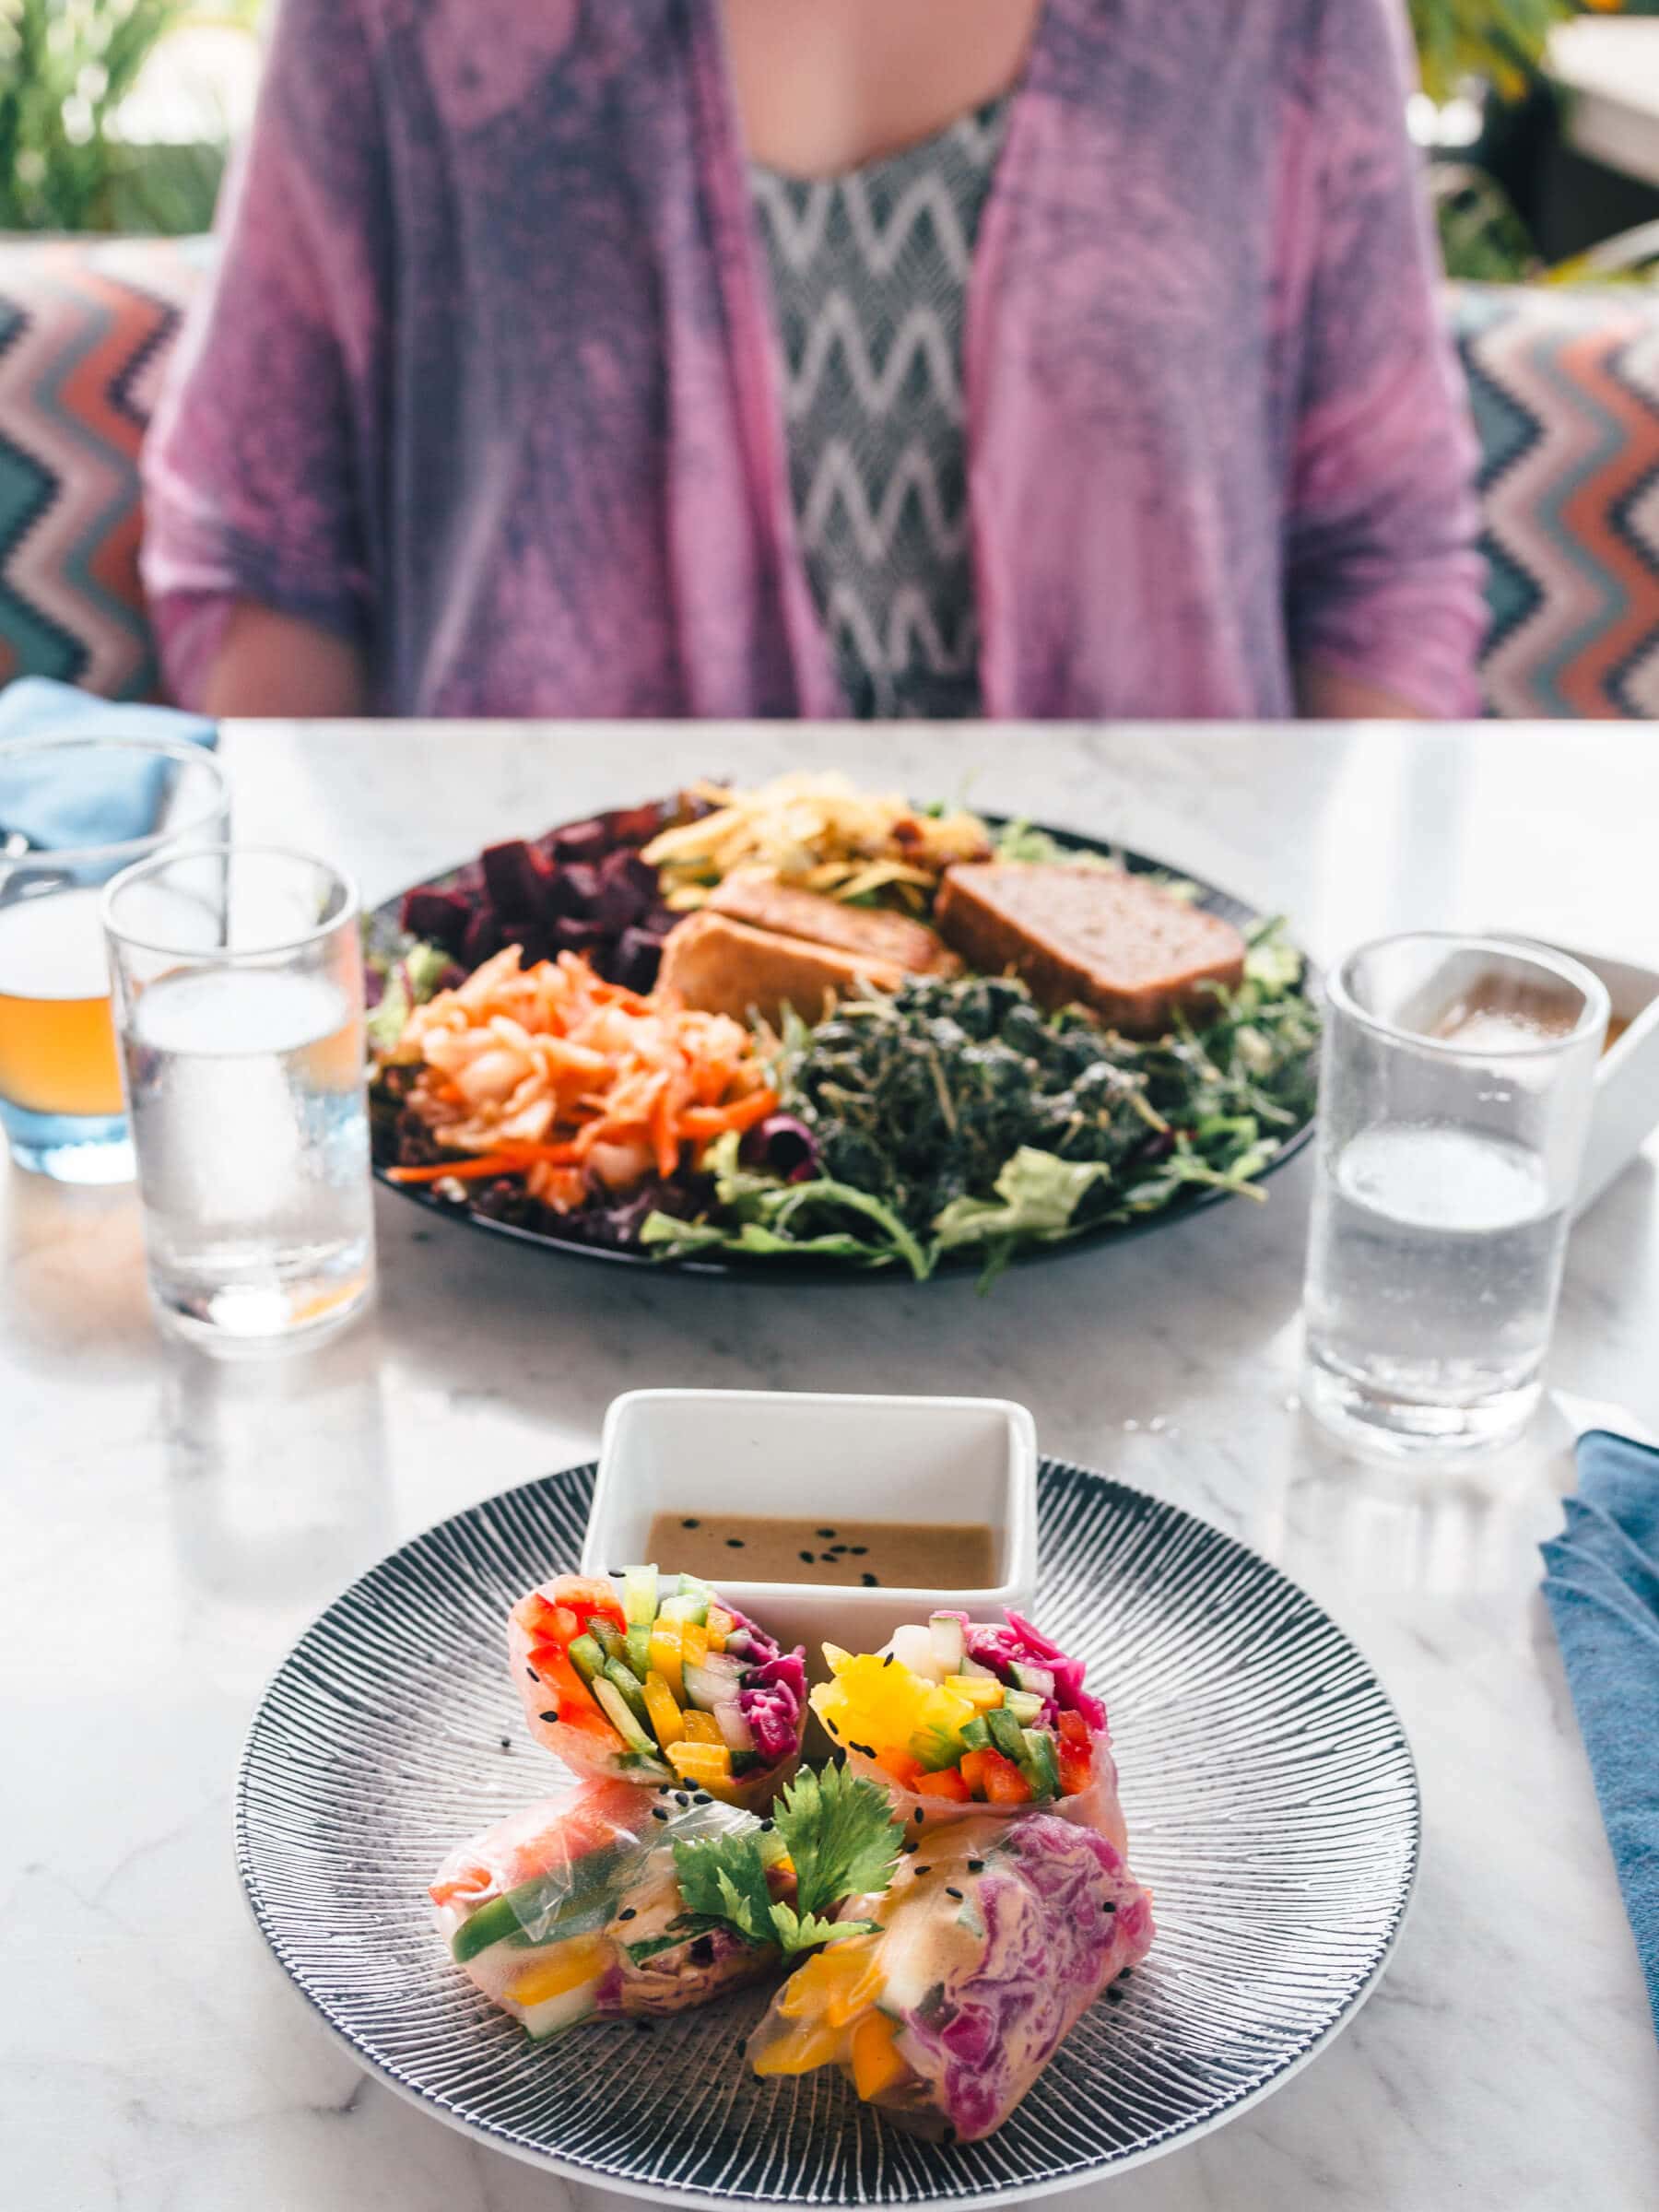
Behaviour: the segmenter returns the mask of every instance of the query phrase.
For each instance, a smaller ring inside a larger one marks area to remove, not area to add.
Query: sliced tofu
[[[960,962],[934,930],[922,923],[892,912],[854,907],[809,890],[780,884],[768,869],[734,870],[710,895],[704,908],[763,930],[835,948],[860,959],[875,959],[918,975],[948,976],[960,972]]]
[[[991,863],[956,865],[947,872],[935,908],[941,933],[976,971],[1019,975],[1045,1008],[1081,1003],[1127,1036],[1153,1037],[1167,1033],[1177,1007],[1199,1023],[1216,1007],[1206,982],[1236,986],[1242,978],[1245,940],[1231,924],[1178,899],[1143,876],[1067,864]]]
[[[704,908],[677,924],[665,939],[658,983],[678,992],[688,1006],[747,1020],[752,1010],[777,1028],[786,1003],[810,1024],[821,1020],[838,997],[853,994],[863,986],[893,993],[905,982],[905,971],[892,962],[855,957],[831,947],[759,929]]]

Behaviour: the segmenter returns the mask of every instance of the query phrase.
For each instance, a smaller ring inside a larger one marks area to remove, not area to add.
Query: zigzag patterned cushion
[[[1506,718],[1647,718],[1659,712],[1659,296],[1632,289],[1470,287],[1453,295],[1453,326],[1468,378],[1482,452],[1481,487],[1492,624],[1482,667],[1488,710]]]
[[[141,509],[136,459],[171,335],[210,261],[210,240],[31,241],[0,242],[0,684],[23,674],[58,677],[115,700],[159,697],[159,671],[137,572]]]

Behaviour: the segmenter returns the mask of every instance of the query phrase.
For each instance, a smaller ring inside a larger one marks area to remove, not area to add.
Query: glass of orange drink
[[[121,870],[157,854],[224,838],[229,819],[229,783],[218,759],[197,745],[146,736],[64,735],[18,738],[0,745],[0,1127],[16,1165],[66,1182],[102,1183],[129,1180],[133,1172],[100,912],[102,887]]]

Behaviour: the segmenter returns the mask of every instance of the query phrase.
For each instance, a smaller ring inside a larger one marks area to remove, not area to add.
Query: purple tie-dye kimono
[[[309,618],[362,645],[382,712],[435,715],[834,715],[844,709],[794,534],[764,258],[756,237],[715,0],[283,0],[254,134],[222,210],[223,265],[179,353],[147,453],[147,576],[176,695],[195,700],[230,605],[243,597]],[[1282,717],[1300,665],[1347,674],[1434,715],[1470,712],[1482,610],[1467,418],[1439,323],[1428,229],[1407,137],[1399,0],[1046,0],[976,247],[964,337],[971,524],[985,713],[1004,717]]]

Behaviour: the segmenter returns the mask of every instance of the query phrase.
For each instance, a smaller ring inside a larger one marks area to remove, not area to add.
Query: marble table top
[[[1003,1393],[1032,1406],[1043,1445],[1179,1501],[1266,1551],[1337,1617],[1381,1670],[1414,1740],[1426,1795],[1426,1845],[1417,1901],[1384,1982],[1351,2029],[1272,2099],[1197,2145],[1085,2194],[1121,2212],[1642,2212],[1659,2197],[1659,2054],[1537,1579],[1536,1541],[1554,1528],[1571,1459],[1543,1430],[1480,1477],[1406,1478],[1343,1459],[1296,1406],[1297,1314],[1309,1180],[1305,1159],[1275,1182],[1266,1206],[1230,1205],[1153,1238],[1009,1276],[987,1300],[963,1280],[877,1290],[699,1286],[554,1262],[438,1223],[382,1194],[379,1315],[328,1348],[276,1364],[229,1368],[161,1348],[146,1310],[133,1194],[65,1190],[0,1169],[0,2171],[4,2201],[26,2212],[540,2212],[606,2203],[471,2144],[368,2079],[293,1994],[245,1916],[230,1857],[229,1796],[241,1740],[262,1685],[313,1611],[388,1546],[478,1496],[591,1455],[608,1398],[647,1382]],[[1659,758],[1652,733],[1596,729],[864,729],[235,724],[226,734],[240,835],[305,842],[357,870],[371,900],[490,840],[662,789],[702,770],[748,778],[803,759],[1116,836],[1291,914],[1316,956],[1402,924],[1502,926],[1644,959],[1659,957],[1653,855]],[[1559,1382],[1659,1420],[1659,1209],[1653,1152],[1631,1167],[1574,1231],[1552,1372]]]

